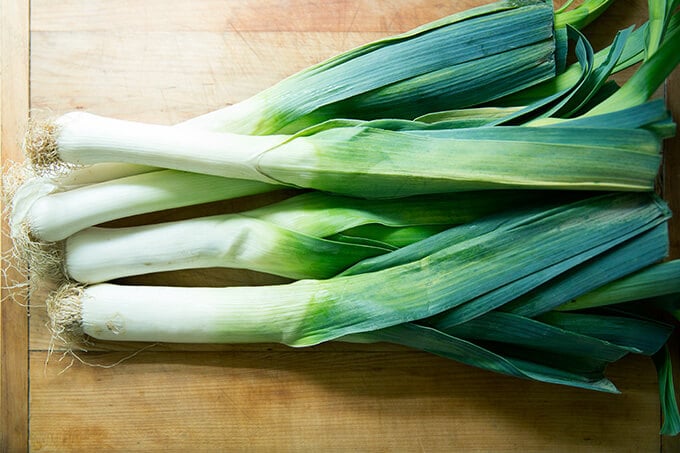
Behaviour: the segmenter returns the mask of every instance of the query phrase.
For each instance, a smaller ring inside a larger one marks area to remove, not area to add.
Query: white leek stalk
[[[62,173],[50,178],[51,182],[58,186],[60,192],[76,188],[122,178],[151,172],[159,170],[160,168],[141,165],[116,163],[105,163],[82,167],[71,168],[68,172]]]

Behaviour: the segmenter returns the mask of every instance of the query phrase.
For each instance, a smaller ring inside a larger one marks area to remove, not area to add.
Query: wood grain
[[[56,5],[48,0],[38,0],[32,2],[35,11],[32,15],[32,29],[42,31],[129,31],[142,29],[146,31],[208,31],[217,32],[230,31],[247,32],[258,31],[301,32],[318,31],[346,33],[358,30],[363,32],[398,33],[447,15],[453,10],[467,9],[485,3],[479,0],[460,0],[453,5],[447,2],[435,2],[428,0],[277,0],[264,2],[256,0],[231,1],[227,0],[206,0],[199,2],[188,0],[174,1],[170,4],[162,0],[145,1],[143,7],[133,0],[112,2],[104,0],[74,0],[60,1]]]
[[[658,414],[653,373],[648,360],[634,359],[617,364],[611,371],[624,392],[620,395],[601,394],[566,388],[558,388],[486,373],[433,356],[414,352],[368,353],[170,353],[144,353],[110,370],[76,364],[60,376],[61,364],[52,363],[45,368],[43,353],[31,353],[31,451],[237,451],[369,451],[523,451],[546,451],[651,452],[660,450],[656,426],[647,422]]]
[[[3,430],[15,422],[21,431],[11,452],[26,449],[27,412],[10,413],[4,399],[26,403],[27,352],[30,348],[30,449],[37,451],[347,451],[660,451],[673,451],[678,443],[658,437],[659,409],[655,374],[649,360],[629,358],[611,367],[609,374],[624,394],[607,395],[507,378],[395,346],[330,344],[297,352],[280,345],[157,345],[112,368],[92,367],[77,363],[61,374],[70,358],[59,361],[58,351],[45,366],[49,341],[44,309],[39,307],[46,293],[42,291],[32,301],[29,349],[25,333],[11,344],[4,342],[7,333],[21,327],[2,314],[3,359],[6,344],[11,355],[25,361],[11,381],[20,390],[3,397]],[[121,118],[171,124],[240,100],[315,62],[368,41],[399,32],[448,13],[487,3],[483,0],[444,2],[433,0],[280,0],[264,2],[253,0],[150,0],[142,2],[127,0],[32,0],[31,5],[31,108],[54,114],[79,109]],[[135,283],[208,284],[212,282],[261,284],[278,280],[255,273],[208,270],[141,277]],[[588,34],[597,49],[608,43],[613,31],[644,19],[646,1],[616,2],[603,21],[589,27]],[[116,350],[120,352],[81,354],[86,361],[108,366],[138,350],[144,345],[98,343],[92,350]],[[678,164],[666,159],[666,195],[676,207],[680,199],[677,186]],[[5,116],[20,123],[26,115],[19,89],[19,110],[5,112],[6,79],[3,59],[3,147]],[[668,91],[669,103],[677,107],[680,94],[672,81]],[[27,81],[29,74],[20,72],[15,83]],[[27,0],[12,8],[28,12]],[[27,40],[12,43],[27,52]],[[672,232],[677,254],[678,226]],[[236,209],[234,204],[213,209]],[[667,145],[677,151],[677,141]]]
[[[1,246],[2,254],[2,270],[0,314],[0,451],[7,452],[24,451],[28,446],[28,325],[26,309],[23,305],[26,301],[21,291],[10,290],[8,286],[23,282],[23,278],[13,267],[7,258],[12,245],[4,234],[7,230],[6,218],[3,213]],[[28,2],[9,0],[0,0],[0,71],[2,82],[0,89],[0,158],[3,170],[9,162],[22,160],[19,145],[26,124],[29,104],[28,71],[29,13]]]
[[[358,32],[351,33],[225,32],[49,32],[33,31],[31,45],[32,64],[31,79],[33,108],[56,114],[75,109],[86,109],[94,113],[141,121],[172,124],[244,99],[297,71],[347,49],[381,37],[385,34]]]

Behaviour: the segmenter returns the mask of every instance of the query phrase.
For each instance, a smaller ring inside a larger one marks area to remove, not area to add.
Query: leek
[[[365,119],[395,117],[410,118],[437,110],[465,107],[486,102],[550,78],[556,74],[555,51],[556,47],[552,5],[544,0],[524,0],[520,2],[507,0],[461,12],[422,26],[406,33],[367,44],[304,70],[282,81],[247,100],[188,121],[182,124],[213,130],[258,135],[283,132],[295,132],[310,125],[334,118],[358,118]]]
[[[184,122],[179,125],[252,134],[267,134],[284,129],[290,133],[334,117],[395,117],[398,109],[404,110],[405,117],[412,118],[418,105],[424,112],[484,102],[552,77],[556,71],[553,53],[563,53],[567,43],[554,36],[552,7],[544,0],[502,1],[455,14],[399,35],[383,39],[344,53],[300,72],[248,100],[212,113]],[[568,18],[561,23],[570,23],[569,12],[561,11],[556,15]],[[94,174],[93,183],[115,178],[113,174],[108,179]],[[118,173],[118,177],[136,174],[139,169],[129,168],[129,173]],[[400,64],[405,57],[411,61],[409,65]],[[94,173],[90,168],[78,173]],[[430,97],[430,104],[424,102],[425,97]],[[359,104],[366,104],[364,112]]]
[[[61,118],[58,130],[49,145],[28,150],[36,165],[50,165],[60,160],[82,165],[110,161],[161,165],[168,168],[298,187],[310,188],[354,196],[380,198],[469,190],[512,188],[533,188],[599,190],[652,190],[660,160],[660,136],[646,130],[632,129],[622,132],[608,128],[548,127],[515,127],[436,130],[390,130],[384,121],[378,128],[371,123],[333,121],[310,129],[282,141],[277,138],[205,132],[183,128],[140,124],[76,113]],[[414,159],[413,150],[418,150],[418,159]]]
[[[235,214],[224,215],[155,225],[113,229],[107,228],[89,228],[78,233],[66,240],[63,263],[67,276],[82,283],[98,283],[122,277],[173,270],[223,267],[249,269],[295,279],[312,278],[322,279],[331,277],[360,260],[390,251],[390,249],[367,245],[339,242],[298,233],[260,220]]]
[[[51,236],[31,227],[47,241],[65,240],[66,266],[72,277],[90,283],[136,273],[177,268],[177,256],[185,258],[180,267],[243,266],[305,280],[286,285],[252,288],[125,287],[116,285],[66,286],[47,301],[55,336],[82,337],[131,341],[206,342],[278,342],[294,346],[307,346],[331,340],[398,343],[513,376],[609,392],[617,390],[604,376],[605,366],[629,353],[658,355],[670,332],[669,326],[631,316],[554,312],[575,297],[579,308],[614,303],[617,287],[632,279],[639,290],[642,273],[625,276],[660,260],[667,253],[666,208],[658,198],[644,194],[610,194],[562,205],[557,202],[489,215],[508,199],[478,205],[482,210],[460,218],[448,208],[438,213],[429,204],[410,205],[407,197],[390,206],[388,201],[358,200],[343,206],[341,197],[313,193],[245,213],[125,229],[82,229],[104,221],[157,208],[194,204],[211,196],[201,190],[189,195],[166,179],[164,190],[149,186],[136,193],[129,207],[120,202],[81,217],[67,226],[51,221]],[[478,189],[529,188],[650,191],[657,171],[661,139],[674,133],[674,124],[659,102],[644,103],[665,70],[663,58],[678,49],[669,9],[641,32],[623,31],[606,52],[596,55],[585,39],[572,29],[581,66],[577,77],[560,79],[569,86],[529,106],[461,109],[523,91],[559,71],[564,50],[562,23],[580,28],[611,4],[611,0],[587,0],[579,9],[555,11],[555,28],[546,1],[502,2],[456,15],[400,36],[364,46],[302,72],[244,102],[174,127],[152,126],[75,114],[60,118],[38,140],[27,140],[35,163],[50,168],[55,159],[77,165],[114,161],[174,168],[138,176],[138,182],[164,174],[186,181],[225,179],[223,197],[233,196],[234,180],[256,193],[283,186],[309,188],[368,198],[385,198]],[[17,221],[22,226],[67,198],[77,200],[76,191],[113,194],[119,180],[59,193],[49,184],[26,191]],[[666,433],[679,431],[667,356],[657,359]],[[640,58],[640,34],[645,32],[647,59],[634,82],[613,93],[606,79],[612,72]],[[503,38],[478,56],[455,38],[487,39],[487,34]],[[321,217],[309,216],[305,208],[324,198],[335,200]],[[339,116],[362,119],[419,117],[416,121],[325,121]],[[434,43],[448,47],[444,58],[427,52]],[[419,57],[407,66],[391,54]],[[492,127],[512,120],[525,126]],[[484,28],[503,21],[497,34]],[[521,29],[539,23],[540,34]],[[283,134],[259,138],[244,134]],[[644,84],[641,95],[628,96]],[[158,243],[157,252],[146,247]]]
[[[388,160],[395,159],[391,152],[388,159],[378,136],[364,137],[361,142],[348,128],[366,128],[373,132],[378,128],[394,128],[389,122],[360,123],[344,122],[332,122],[290,137],[252,140],[236,135],[202,135],[190,153],[183,154],[165,143],[155,143],[154,135],[161,133],[160,129],[146,128],[138,124],[127,124],[91,119],[94,127],[101,126],[103,130],[101,140],[106,143],[96,143],[97,137],[92,136],[78,137],[78,124],[73,132],[62,130],[74,128],[74,123],[86,123],[80,127],[86,127],[89,120],[72,116],[59,119],[57,129],[49,125],[44,129],[40,129],[36,138],[28,140],[27,151],[36,165],[57,160],[83,164],[118,160],[148,164],[160,162],[165,167],[211,174],[334,191],[352,195],[367,196],[354,188],[337,189],[337,183],[329,186],[319,185],[305,174],[302,181],[298,172],[309,173],[309,166],[315,167],[317,147],[322,149],[322,155],[335,155],[342,144],[335,139],[327,140],[329,135],[345,136],[359,146],[377,149],[362,165],[369,165],[377,159]],[[553,104],[548,111],[540,114],[550,125],[558,122],[550,115],[573,116],[586,107],[592,110],[585,117],[592,117],[594,112],[609,113],[618,111],[611,106],[618,105],[616,99],[625,99],[625,108],[637,105],[645,100],[651,92],[647,89],[642,96],[629,96],[618,91],[592,108],[592,99],[602,99],[602,87],[609,86],[605,80],[611,72],[631,63],[639,55],[640,31],[631,34],[628,30],[619,34],[612,45],[596,63],[596,56],[583,36],[570,28],[577,40],[577,51],[582,69],[580,77],[568,90],[546,98],[526,108],[509,110],[473,109],[479,113],[466,113],[452,120],[451,114],[427,114],[421,117],[425,122],[437,121],[436,128],[455,128],[506,123]],[[452,179],[450,175],[427,174],[427,169],[421,169],[426,175],[416,175],[409,184],[426,185],[426,189],[407,188],[403,193],[388,187],[374,196],[406,196],[410,194],[496,187],[536,187],[566,188],[553,181],[516,181],[509,175],[491,175],[487,181],[476,181],[464,172],[452,177],[467,180],[463,185],[437,180]],[[671,70],[678,61],[667,58],[675,51],[673,44],[677,21],[667,20],[670,33],[657,53],[641,69],[642,73],[635,76],[652,88],[658,81],[659,75]],[[118,129],[127,129],[128,141],[137,138],[150,141],[141,153],[127,153],[130,143],[109,138],[108,134],[118,134]],[[390,185],[401,185],[400,163],[396,162],[398,169],[386,168],[380,178]],[[600,188],[632,190],[648,190],[650,185],[648,177],[645,186],[613,183]],[[191,148],[188,135],[180,132],[173,136],[182,145]],[[671,121],[665,128],[654,130],[660,138],[673,133]],[[395,139],[395,147],[429,146],[422,143],[399,142]],[[293,162],[281,162],[279,155],[291,149]],[[214,154],[232,151],[233,155],[226,163]],[[357,169],[340,167],[341,179]],[[215,158],[227,167],[217,166],[211,170],[206,169],[215,162]],[[595,182],[576,182],[586,188],[594,188]],[[629,48],[626,43],[635,35],[635,44]],[[252,152],[237,152],[244,147],[252,147]],[[323,159],[322,165],[339,163]],[[78,152],[79,148],[90,148],[86,153]],[[280,168],[268,169],[268,163]],[[317,143],[314,138],[323,138],[322,143]],[[194,159],[204,159],[203,166]],[[92,156],[94,150],[99,151],[99,156]],[[166,152],[167,160],[159,159]],[[376,173],[368,173],[367,177],[374,177]],[[481,152],[481,159],[489,157]],[[531,124],[544,124],[534,120]],[[631,162],[631,168],[639,166]],[[477,175],[481,180],[485,175]]]
[[[378,224],[394,227],[429,225],[450,225],[472,221],[486,214],[524,205],[540,199],[540,194],[517,191],[487,192],[430,197],[414,197],[397,200],[368,200],[354,199],[315,192],[299,195],[280,202],[250,211],[157,224],[123,228],[88,228],[69,237],[64,244],[63,268],[67,276],[81,283],[97,283],[122,277],[170,270],[215,267],[245,268],[296,279],[309,278],[329,278],[365,258],[385,253],[394,249],[377,241],[350,240],[340,242],[324,238],[361,225]]]

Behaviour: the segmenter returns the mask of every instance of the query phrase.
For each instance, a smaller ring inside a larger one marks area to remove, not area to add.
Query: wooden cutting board
[[[0,422],[2,451],[476,451],[680,451],[678,440],[659,437],[660,415],[655,372],[650,360],[631,357],[611,367],[609,374],[623,394],[609,395],[524,381],[488,373],[430,355],[388,345],[325,345],[299,351],[276,345],[201,346],[96,344],[73,360],[57,342],[50,357],[43,289],[26,299],[20,289],[2,289],[3,300],[11,296],[30,305],[29,310],[11,301],[1,304]],[[1,111],[3,164],[21,159],[18,144],[30,108],[36,116],[80,110],[127,119],[172,124],[245,98],[298,70],[355,46],[485,2],[481,1],[389,0],[280,0],[276,1],[248,0],[61,0],[0,0],[2,32]],[[249,272],[207,270],[141,277],[127,283],[166,283],[190,285],[263,284],[282,280]],[[586,30],[598,49],[620,28],[645,19],[646,1],[633,0],[616,3],[606,18]],[[660,191],[680,213],[679,141],[670,141]],[[269,201],[266,197],[214,204],[178,213],[161,213],[145,219],[158,221],[185,215],[230,211]],[[666,86],[668,103],[680,118],[680,76],[676,73]],[[18,278],[5,260],[3,286]],[[677,222],[672,225],[673,255],[679,257]],[[3,255],[10,245],[3,239]]]

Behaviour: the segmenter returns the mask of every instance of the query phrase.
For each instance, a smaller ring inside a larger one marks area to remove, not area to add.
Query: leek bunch
[[[240,103],[174,126],[157,126],[73,113],[33,127],[26,138],[27,155],[40,174],[18,190],[13,203],[12,227],[16,237],[26,237],[35,253],[49,256],[37,274],[67,282],[47,300],[54,336],[73,344],[91,339],[166,342],[276,342],[300,348],[330,341],[397,343],[507,375],[607,392],[618,391],[604,375],[606,366],[630,353],[652,356],[658,367],[665,433],[678,433],[680,424],[665,345],[673,329],[648,308],[674,309],[680,274],[677,262],[657,264],[668,255],[667,205],[652,193],[660,162],[662,140],[675,134],[675,125],[661,101],[648,101],[653,92],[680,61],[678,1],[650,2],[651,21],[639,28],[620,31],[609,47],[596,53],[579,29],[606,9],[612,0],[586,0],[578,8],[554,10],[545,0],[507,0],[457,14],[405,33],[363,46],[305,70]],[[277,286],[209,288],[124,286],[110,280],[152,272],[217,266],[252,269],[298,280]],[[293,188],[291,199],[241,212],[126,228],[101,227],[101,223],[145,213],[273,191]],[[620,88],[608,80],[613,73],[642,61],[638,71]],[[566,68],[567,41],[573,41],[577,62]],[[100,169],[109,176],[87,175],[86,168]]]
[[[350,269],[338,277],[325,280],[304,280],[280,286],[212,288],[185,288],[122,286],[103,284],[86,287],[68,286],[49,301],[55,331],[66,337],[86,334],[94,338],[116,340],[188,342],[279,342],[295,346],[307,346],[330,340],[357,341],[389,341],[414,346],[485,368],[518,376],[600,390],[616,391],[602,374],[606,363],[617,360],[628,352],[653,353],[661,347],[670,333],[668,326],[646,321],[647,335],[639,335],[633,330],[619,332],[619,344],[608,340],[597,341],[589,334],[530,320],[588,290],[581,279],[598,277],[598,270],[610,263],[618,263],[618,269],[599,278],[613,279],[656,262],[667,253],[666,222],[670,213],[659,199],[645,195],[618,195],[593,196],[576,202],[538,206],[492,215],[447,231]],[[559,365],[546,359],[524,357],[519,346],[550,349],[548,341],[535,342],[545,329],[554,331],[557,343],[582,335],[583,350],[570,349],[577,364],[566,360]],[[518,324],[518,329],[478,329],[479,323],[502,322],[507,318]],[[523,314],[508,308],[520,301],[534,301],[534,314]],[[487,341],[511,344],[509,352]],[[603,323],[600,336],[612,330]],[[590,369],[577,370],[588,362]],[[636,320],[621,321],[634,325]]]

